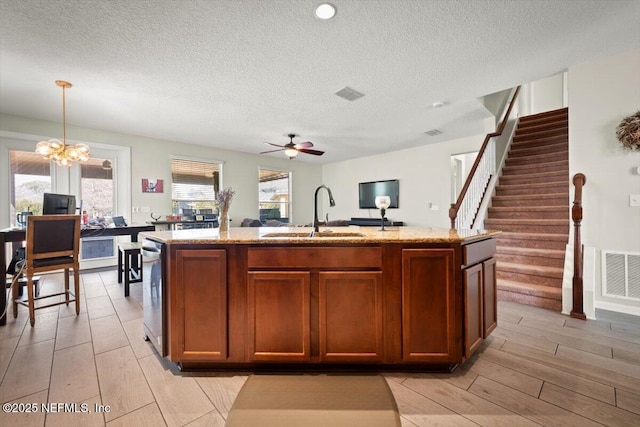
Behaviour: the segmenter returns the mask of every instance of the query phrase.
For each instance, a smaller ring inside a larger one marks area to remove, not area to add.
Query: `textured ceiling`
[[[0,0],[0,112],[60,122],[62,93],[53,80],[65,79],[75,86],[67,92],[67,123],[76,125],[255,153],[268,149],[262,141],[286,144],[288,132],[301,135],[297,142],[313,140],[315,148],[327,152],[323,157],[300,155],[298,160],[326,163],[441,141],[483,132],[483,120],[490,115],[477,101],[479,97],[554,74],[581,62],[640,47],[640,1],[578,0],[533,1],[443,0],[404,1],[332,0],[338,11],[334,19],[324,22],[313,17],[314,8],[320,1],[293,0],[187,1]],[[352,103],[333,95],[346,85],[366,95]],[[444,132],[433,138],[423,133],[434,128]],[[429,108],[436,101],[446,102],[442,109]]]

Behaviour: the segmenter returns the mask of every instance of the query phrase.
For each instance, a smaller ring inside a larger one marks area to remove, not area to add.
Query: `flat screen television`
[[[44,193],[43,200],[43,215],[50,215],[61,214],[74,215],[76,212],[76,201],[75,196],[71,195]]]
[[[386,181],[365,182],[359,183],[359,208],[363,209],[376,208],[375,201],[376,196],[388,195],[391,199],[391,204],[389,208],[399,208],[399,180],[384,180]]]

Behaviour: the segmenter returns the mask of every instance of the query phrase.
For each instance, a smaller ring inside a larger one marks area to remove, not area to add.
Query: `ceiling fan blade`
[[[324,152],[323,151],[307,149],[301,148],[303,149],[298,149],[299,152],[313,155],[317,155],[319,156],[324,154]]]
[[[294,145],[296,149],[309,148],[313,147],[314,144],[312,142],[308,141],[300,143]]]
[[[260,154],[264,154],[276,152],[283,151],[286,149],[284,148],[279,148],[281,149],[266,151],[258,153]],[[273,145],[272,143],[271,145]]]
[[[264,142],[264,144],[266,144],[277,147],[285,147],[282,145],[280,145],[269,142]]]

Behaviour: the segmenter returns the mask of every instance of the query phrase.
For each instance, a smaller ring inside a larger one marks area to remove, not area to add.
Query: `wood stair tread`
[[[560,280],[563,276],[564,270],[565,269],[557,267],[543,266],[524,264],[505,262],[498,260],[497,263],[497,267],[503,271],[516,272],[524,274],[534,274],[540,276],[560,278]]]
[[[514,170],[514,172],[508,174],[504,174],[500,177],[516,178],[539,177],[555,177],[569,175],[568,171],[559,170],[561,171],[534,171],[536,170],[530,172],[526,171],[525,172],[517,171],[518,173]]]
[[[490,221],[490,223],[515,223],[519,224],[542,225],[561,225],[568,224],[569,220],[567,219],[541,219],[519,218],[487,218],[484,222]]]
[[[501,188],[508,189],[538,187],[546,188],[552,185],[558,185],[567,186],[567,191],[561,193],[569,193],[568,182],[564,181],[549,181],[551,182],[541,183],[519,184],[504,184],[496,186],[496,188]]]
[[[546,257],[559,259],[563,259],[565,255],[565,251],[559,250],[548,249],[528,248],[522,247],[502,246],[498,245],[496,248],[496,253],[502,254],[519,255],[524,255],[542,257]]]
[[[503,232],[495,237],[498,239],[514,239],[537,240],[551,240],[568,242],[568,234],[539,233],[529,233],[507,232]]]
[[[562,299],[562,288],[527,283],[523,283],[511,280],[503,279],[497,279],[497,290],[514,292],[515,291],[522,294],[542,297],[560,300]]]
[[[568,119],[568,107],[564,107],[559,109],[533,114],[525,116],[519,118],[519,123],[529,123],[541,120],[548,119],[552,117],[563,117]]]
[[[566,205],[556,205],[518,206],[514,206],[490,207],[489,212],[495,211],[498,212],[537,212],[544,213],[550,211],[560,211],[568,209],[568,204]]]
[[[538,199],[542,196],[538,194],[531,194],[527,195],[505,195],[495,196],[493,197],[502,200],[508,200],[513,199],[511,200],[534,199]],[[550,198],[557,197],[566,197],[568,193],[566,192],[562,192],[560,193],[548,193],[544,195],[544,197]],[[568,204],[568,198],[567,200],[567,206]]]
[[[503,173],[505,169],[510,170],[525,170],[532,169],[536,170],[541,165],[531,164],[521,164],[523,165],[505,166],[503,169]],[[568,160],[564,159],[562,160],[557,160],[553,161],[545,162],[545,166],[555,166],[559,168],[566,167],[568,172],[569,165]]]
[[[530,146],[526,147],[514,146],[512,145],[509,155],[511,157],[522,157],[527,155],[536,154],[541,152],[546,153],[559,152],[566,151],[566,142],[560,142],[556,143],[538,146]]]
[[[554,153],[538,154],[534,154],[530,156],[508,157],[506,161],[508,164],[510,160],[512,164],[517,162],[515,161],[522,161],[527,160],[528,164],[541,163],[547,163],[548,159],[558,160],[559,155],[563,155],[569,156],[569,150],[564,150],[562,151],[558,151]]]

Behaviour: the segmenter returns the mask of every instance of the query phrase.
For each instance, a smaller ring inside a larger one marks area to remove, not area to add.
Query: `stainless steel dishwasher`
[[[166,294],[165,289],[166,281],[163,263],[166,267],[166,245],[151,240],[145,239],[142,245],[142,252],[144,263],[148,265],[143,268],[150,270],[143,274],[143,319],[145,340],[150,340],[160,355],[164,357],[168,354],[167,347],[167,343],[165,334],[166,328],[166,315],[165,311],[166,303]]]

